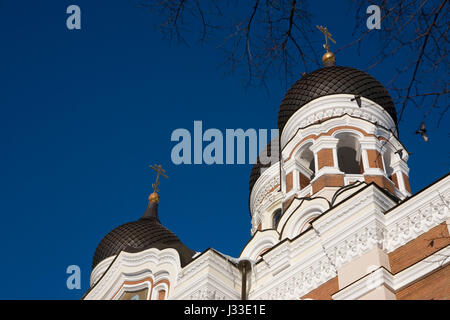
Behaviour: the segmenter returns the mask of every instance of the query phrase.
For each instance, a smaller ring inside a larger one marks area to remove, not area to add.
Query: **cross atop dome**
[[[320,26],[315,26],[324,34],[326,43],[322,45],[326,51],[322,58],[323,63],[325,67],[330,66],[334,66],[336,61],[336,57],[335,56],[329,49],[330,49],[330,45],[328,41],[329,40],[335,44],[336,44],[336,41],[332,38],[332,34],[330,33],[326,27]]]
[[[165,175],[165,170],[161,168],[163,167],[160,165],[150,165],[149,167],[153,169],[153,170],[157,172],[156,182],[153,185],[152,183],[153,192],[149,197],[149,201],[152,202],[159,202],[159,195],[156,193],[160,190],[158,189],[159,183],[159,179],[161,175],[167,179],[169,178],[167,177],[169,176]]]

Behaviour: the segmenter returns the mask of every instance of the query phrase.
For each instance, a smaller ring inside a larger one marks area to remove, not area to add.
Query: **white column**
[[[395,173],[397,178],[398,186],[400,190],[404,195],[409,196],[412,194],[406,189],[406,185],[404,179],[404,175],[409,176],[409,168],[406,163],[403,160],[399,159],[398,160],[392,163],[393,173]]]
[[[343,174],[339,169],[338,163],[337,152],[336,150],[339,139],[329,136],[322,136],[316,140],[314,144],[310,148],[314,154],[315,168],[316,171],[314,180],[315,180],[324,174]],[[331,149],[333,156],[333,167],[324,167],[320,169],[318,167],[318,152],[324,149]]]
[[[373,150],[377,151],[380,155],[382,163],[384,169],[384,161],[382,148],[382,144],[379,140],[374,137],[364,137],[359,140],[360,144],[362,157],[363,161],[364,170],[364,174],[371,175],[382,175],[386,176],[385,170],[378,168],[371,168],[369,164],[368,153],[367,155],[367,150]]]
[[[284,175],[284,185],[283,194],[284,192],[286,197],[289,197],[297,192],[298,187],[296,183],[296,180],[298,184],[298,179],[296,179],[296,162],[294,158],[292,158],[283,163],[283,168],[282,173],[284,172],[283,177]],[[288,191],[287,190],[287,180],[286,178],[289,173],[292,173],[293,176],[292,181],[292,189]]]

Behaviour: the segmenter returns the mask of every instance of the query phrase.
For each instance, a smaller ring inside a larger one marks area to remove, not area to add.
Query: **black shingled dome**
[[[335,94],[346,94],[359,95],[375,102],[384,108],[392,118],[397,125],[397,120],[395,107],[391,97],[387,91],[380,82],[370,75],[360,70],[348,67],[340,66],[332,66],[319,69],[307,74],[297,81],[287,92],[280,106],[278,116],[278,128],[281,133],[288,120],[296,111],[309,102],[320,97]],[[251,194],[253,188],[261,173],[261,169],[270,166],[261,164],[259,160],[252,166],[249,182],[249,194]],[[270,142],[267,147],[270,155]]]
[[[156,248],[160,250],[168,248],[174,248],[179,254],[182,267],[190,262],[195,252],[186,247],[174,233],[162,226],[158,218],[157,211],[157,203],[150,202],[144,215],[137,221],[126,223],[114,229],[105,236],[98,245],[93,258],[92,269],[96,267],[98,263],[111,256],[118,255],[121,251],[132,252],[137,252],[152,248]]]
[[[359,95],[375,102],[385,109],[397,124],[397,120],[395,107],[390,95],[380,82],[370,75],[360,70],[348,67],[340,66],[332,66],[319,69],[307,74],[297,81],[287,92],[281,104],[278,115],[278,128],[281,133],[285,125],[289,119],[296,111],[309,102],[317,98],[328,95],[337,94],[348,94]]]

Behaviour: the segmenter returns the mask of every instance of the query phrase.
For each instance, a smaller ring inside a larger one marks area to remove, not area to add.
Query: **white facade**
[[[396,292],[448,265],[450,253],[449,244],[398,272],[392,272],[389,254],[442,224],[450,221],[450,176],[446,176],[412,197],[409,188],[408,153],[399,140],[395,123],[384,109],[372,101],[362,98],[362,108],[351,102],[352,95],[336,94],[315,99],[301,108],[290,118],[281,134],[281,161],[272,164],[257,180],[250,195],[250,207],[252,218],[251,240],[247,243],[238,259],[233,259],[212,249],[198,254],[182,269],[177,251],[173,249],[150,249],[136,253],[121,252],[118,256],[108,258],[96,266],[91,275],[91,288],[83,299],[119,299],[123,293],[137,291],[148,288],[147,299],[241,299],[242,273],[238,267],[238,261],[245,260],[251,261],[251,270],[245,280],[248,299],[302,299],[322,285],[335,281],[336,288],[331,299],[396,299]],[[352,149],[362,171],[356,174],[343,171],[338,156],[340,146]],[[343,177],[341,185],[329,185],[330,177]],[[281,217],[275,226],[273,214],[279,209],[283,210]],[[307,179],[308,185],[302,185],[301,178]],[[322,152],[332,156],[322,159]],[[405,150],[401,157],[396,151]]]

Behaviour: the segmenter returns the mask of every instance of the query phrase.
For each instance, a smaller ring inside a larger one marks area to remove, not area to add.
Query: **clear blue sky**
[[[250,237],[250,220],[248,208],[248,182],[251,165],[173,165],[169,157],[174,143],[170,141],[170,134],[177,128],[193,129],[193,120],[202,120],[204,128],[244,128],[276,128],[278,108],[286,88],[277,81],[270,81],[270,95],[262,88],[243,89],[243,75],[225,76],[218,66],[224,59],[219,51],[208,45],[185,47],[167,43],[152,27],[151,15],[131,1],[82,0],[34,1],[0,0],[0,148],[0,179],[1,245],[0,273],[2,277],[0,299],[79,299],[88,288],[92,259],[96,246],[105,234],[120,224],[138,219],[144,211],[155,175],[148,164],[162,164],[170,178],[161,182],[161,201],[159,210],[161,222],[178,235],[187,246],[199,252],[211,247],[231,256],[238,256]],[[412,190],[416,192],[448,172],[448,118],[437,130],[435,125],[430,125],[430,142],[426,144],[413,134],[420,120],[416,110],[410,110],[399,125],[402,141],[413,154],[409,161]],[[340,6],[341,1],[321,1],[314,9],[313,23],[326,25],[340,44],[351,41],[353,24],[347,13],[347,5]],[[66,7],[71,4],[80,5],[82,12],[82,30],[70,32],[66,27]],[[66,267],[73,264],[80,265],[82,274],[82,290],[67,290],[66,285]],[[338,56],[338,64],[361,68],[365,67],[363,57],[349,49]],[[384,83],[392,77],[393,67],[385,64],[370,72]],[[322,35],[317,33],[318,52],[322,42]]]

